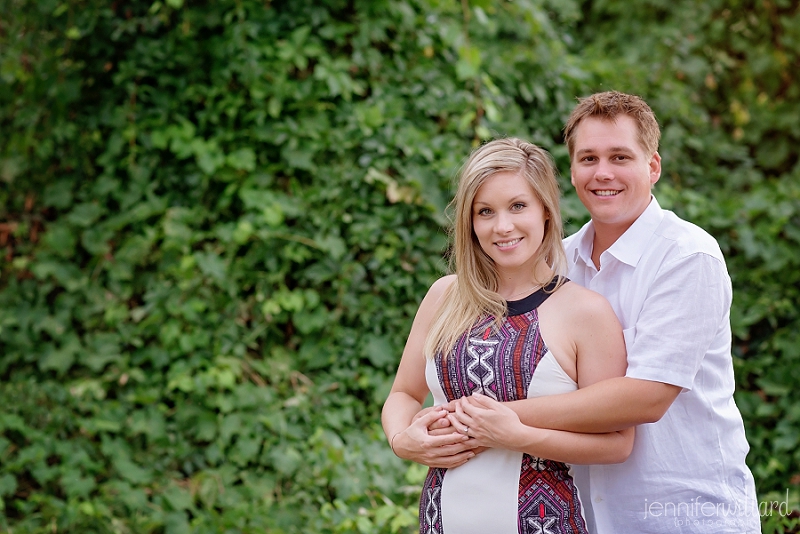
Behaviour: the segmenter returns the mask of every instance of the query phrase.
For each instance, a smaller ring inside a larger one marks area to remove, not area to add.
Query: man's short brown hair
[[[571,114],[564,129],[564,136],[571,158],[574,154],[575,137],[577,128],[583,119],[590,117],[611,121],[615,121],[618,116],[627,115],[634,120],[637,126],[639,143],[648,155],[655,153],[658,149],[660,137],[660,128],[652,110],[644,100],[638,96],[614,91],[608,91],[594,94],[588,97],[581,99]]]

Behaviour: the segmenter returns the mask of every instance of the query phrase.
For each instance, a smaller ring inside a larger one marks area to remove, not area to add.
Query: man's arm
[[[456,412],[450,416],[454,421],[456,427],[463,424],[468,426],[470,438],[484,447],[509,449],[530,454],[534,456],[572,464],[598,464],[617,463],[625,461],[632,451],[634,439],[634,428],[628,428],[617,432],[597,433],[572,432],[540,428],[523,424],[516,413],[509,407],[509,403],[501,403],[481,394],[476,393],[471,396],[461,398],[456,404]]]
[[[625,377],[607,379],[567,394],[519,401],[509,404],[526,425],[580,432],[608,432],[639,424],[656,422],[661,418],[684,388],[691,389],[694,385],[694,378],[706,353],[720,330],[727,327],[731,299],[730,282],[723,262],[709,254],[697,253],[677,259],[662,269],[650,285],[649,291],[628,343],[628,371]]]
[[[618,377],[601,381],[573,392],[511,402],[506,404],[515,411],[523,423],[529,426],[576,432],[597,433],[618,431],[636,425],[658,421],[664,414],[683,388],[669,384],[625,377]]]

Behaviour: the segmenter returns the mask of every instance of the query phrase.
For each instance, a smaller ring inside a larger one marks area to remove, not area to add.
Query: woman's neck
[[[499,277],[499,283],[497,293],[506,300],[519,300],[529,295],[540,288],[545,284],[552,279],[553,273],[552,269],[544,263],[544,268],[536,269],[532,274],[529,269],[527,272],[513,275],[510,273],[502,273]]]

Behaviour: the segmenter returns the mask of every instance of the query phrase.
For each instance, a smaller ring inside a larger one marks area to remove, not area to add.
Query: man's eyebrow
[[[609,147],[606,151],[609,152],[633,152],[634,150],[630,147],[623,145],[618,146]],[[590,154],[592,153],[599,152],[599,150],[592,148],[583,149],[577,150],[575,154],[578,155]]]

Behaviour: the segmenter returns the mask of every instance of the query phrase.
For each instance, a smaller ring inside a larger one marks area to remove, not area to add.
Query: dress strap
[[[539,306],[551,295],[562,280],[564,284],[570,281],[567,277],[555,277],[548,285],[541,288],[535,292],[522,299],[514,301],[507,301],[508,311],[508,316],[512,316],[521,315],[529,312],[535,309]]]

